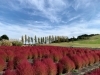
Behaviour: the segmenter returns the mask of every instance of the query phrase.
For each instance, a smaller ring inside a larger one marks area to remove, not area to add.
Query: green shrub
[[[0,47],[2,43],[0,40]]]
[[[2,40],[1,42],[1,46],[12,46],[12,43],[8,40]]]
[[[22,42],[18,41],[13,41],[12,44],[14,46],[22,46],[24,44]]]

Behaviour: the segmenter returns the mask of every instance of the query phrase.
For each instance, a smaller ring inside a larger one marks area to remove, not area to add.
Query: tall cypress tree
[[[35,41],[35,45],[37,43],[37,39],[36,34],[34,39]]]
[[[40,38],[38,36],[38,42],[40,45]]]
[[[28,35],[28,44],[30,44],[30,37]]]
[[[24,45],[24,37],[22,35],[21,40]]]
[[[27,41],[27,35],[25,35],[25,45]]]
[[[31,41],[33,45],[33,37],[31,37]]]

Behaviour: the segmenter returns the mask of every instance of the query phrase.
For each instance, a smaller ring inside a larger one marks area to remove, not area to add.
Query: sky
[[[7,36],[11,39],[19,39],[22,35],[26,35],[25,34],[29,36],[34,37],[35,35],[39,37],[44,36],[54,35],[55,36],[62,36],[75,37],[79,35],[86,34],[99,34],[100,32],[100,0],[0,0],[0,36],[4,34],[9,35]]]

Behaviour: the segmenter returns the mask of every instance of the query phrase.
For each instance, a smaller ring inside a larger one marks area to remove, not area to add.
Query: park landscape
[[[84,35],[79,35],[76,39],[75,37],[71,38],[64,38],[64,36],[61,36],[57,37],[56,35],[56,39],[52,39],[54,38],[50,36],[48,37],[50,38],[42,40],[42,42],[40,42],[41,40],[38,41],[36,35],[33,39],[35,40],[31,40],[32,36],[31,38],[27,38],[30,37],[26,35],[21,37],[23,38],[19,41],[10,41],[8,36],[6,35],[2,35],[1,38],[0,55],[0,74],[3,75],[99,75],[100,73],[100,67],[99,69],[100,63],[100,47],[99,45],[100,41],[98,41],[100,38],[99,39],[100,34],[92,34],[88,35],[86,34],[82,34]],[[31,42],[35,41],[34,42],[34,43]],[[42,36],[41,38],[43,38]],[[28,41],[29,40],[31,41]]]
[[[0,0],[0,75],[100,75],[100,0]]]

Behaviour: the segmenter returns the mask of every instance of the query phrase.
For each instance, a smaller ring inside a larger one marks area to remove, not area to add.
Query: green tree
[[[38,42],[40,45],[40,38],[38,36]]]
[[[37,39],[36,34],[34,39],[35,41],[35,45],[37,43]]]
[[[45,42],[44,42],[46,45],[47,41],[47,37],[45,37]]]
[[[33,37],[31,37],[31,41],[33,45]]]
[[[30,37],[28,35],[28,44],[30,44]]]
[[[25,45],[27,41],[27,35],[25,35]]]
[[[42,40],[43,40],[43,44],[45,40],[44,36]]]
[[[0,38],[0,42],[2,40],[1,36]]]
[[[52,34],[52,38],[51,42],[54,42],[54,36]]]
[[[24,37],[22,35],[21,40],[24,45]]]
[[[1,40],[6,39],[4,40],[9,40],[9,37],[8,36],[4,34],[4,35],[1,36]]]
[[[51,36],[49,36],[49,43],[51,43]]]
[[[43,38],[41,36],[41,44],[43,44]]]

